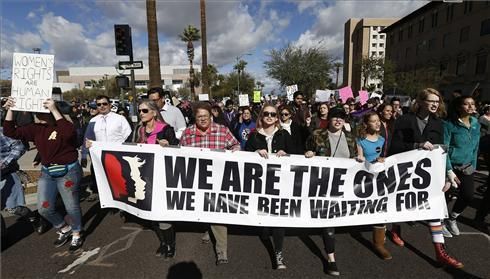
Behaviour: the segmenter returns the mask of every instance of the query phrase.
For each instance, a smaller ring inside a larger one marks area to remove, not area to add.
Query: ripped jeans
[[[81,212],[79,195],[80,187],[80,183],[82,175],[82,169],[78,163],[67,172],[65,176],[61,177],[53,178],[43,168],[41,171],[41,175],[38,182],[38,198],[37,202],[38,212],[56,228],[58,229],[64,226],[66,223],[72,227],[73,232],[80,232],[82,227],[81,224]],[[59,193],[65,206],[67,213],[66,219],[58,212],[56,210],[56,201],[58,192]]]

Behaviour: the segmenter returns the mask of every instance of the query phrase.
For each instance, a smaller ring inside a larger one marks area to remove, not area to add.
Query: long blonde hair
[[[281,127],[279,123],[279,112],[277,108],[274,105],[270,104],[265,104],[262,108],[259,114],[259,116],[256,122],[257,129],[262,128],[263,128],[263,124],[262,122],[264,115],[264,110],[269,107],[274,108],[274,111],[275,109],[277,115],[276,117],[277,119],[273,126],[275,126],[280,129]]]
[[[439,97],[439,106],[435,114],[438,118],[443,118],[447,115],[446,111],[443,97],[440,93],[440,92],[435,89],[431,88],[425,88],[418,93],[415,103],[413,104],[411,109],[413,113],[417,113],[420,109],[420,103],[424,102],[430,94],[431,94],[435,95]]]

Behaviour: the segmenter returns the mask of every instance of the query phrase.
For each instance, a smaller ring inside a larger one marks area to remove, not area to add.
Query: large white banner
[[[52,96],[52,89],[54,77],[53,73],[54,63],[54,55],[23,53],[14,53],[13,57],[12,80],[11,95],[14,99],[16,103],[12,110],[39,112],[50,112],[43,107],[43,102]]]
[[[442,190],[444,183],[445,155],[442,149],[430,151],[412,151],[389,157],[385,163],[370,164],[348,159],[320,157],[308,158],[295,155],[279,158],[273,155],[267,160],[252,152],[227,152],[185,147],[179,148],[173,147],[163,148],[158,145],[117,145],[110,143],[94,142],[90,151],[94,166],[102,207],[113,207],[121,209],[141,218],[153,220],[204,222],[258,226],[303,227],[329,227],[398,222],[413,220],[441,219],[447,216],[446,204]]]

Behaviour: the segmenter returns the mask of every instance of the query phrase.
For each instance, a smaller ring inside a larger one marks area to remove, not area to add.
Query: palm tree
[[[206,28],[206,13],[205,0],[200,0],[200,4],[201,26],[201,32],[202,54],[202,85],[203,93],[205,94],[209,94],[209,80],[207,66],[208,68],[207,61],[207,49]]]
[[[157,30],[156,5],[156,0],[146,0],[147,19],[148,39],[148,49],[149,53],[148,57],[149,69],[149,88],[161,86],[160,57],[159,56],[158,31]]]
[[[194,80],[194,71],[193,66],[194,54],[194,50],[193,41],[198,41],[200,38],[200,34],[199,29],[191,25],[188,25],[184,30],[184,32],[180,35],[179,36],[182,41],[187,43],[187,51],[188,59],[190,63],[190,72],[189,70],[190,77],[189,82],[190,80],[191,93],[193,99],[195,97]]]
[[[336,71],[336,88],[338,88],[338,81],[340,68],[343,67],[343,63],[339,62],[335,62],[333,65]]]
[[[239,95],[240,93],[240,80],[241,72],[243,72],[245,68],[248,63],[245,61],[240,59],[240,60],[236,62],[238,63],[234,65],[234,70],[237,70],[237,76],[238,84],[237,89]]]

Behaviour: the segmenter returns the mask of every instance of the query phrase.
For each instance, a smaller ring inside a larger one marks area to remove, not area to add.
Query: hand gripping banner
[[[385,163],[368,164],[349,159],[318,157],[310,158],[294,155],[279,158],[272,154],[268,160],[253,152],[227,152],[187,147],[171,147],[163,148],[158,145],[137,144],[133,145],[94,142],[90,150],[97,181],[101,206],[117,208],[144,219],[163,221],[184,221],[274,227],[333,227],[447,218],[447,208],[442,190],[445,180],[445,163],[446,155],[441,147],[432,151],[416,150],[387,157]]]

